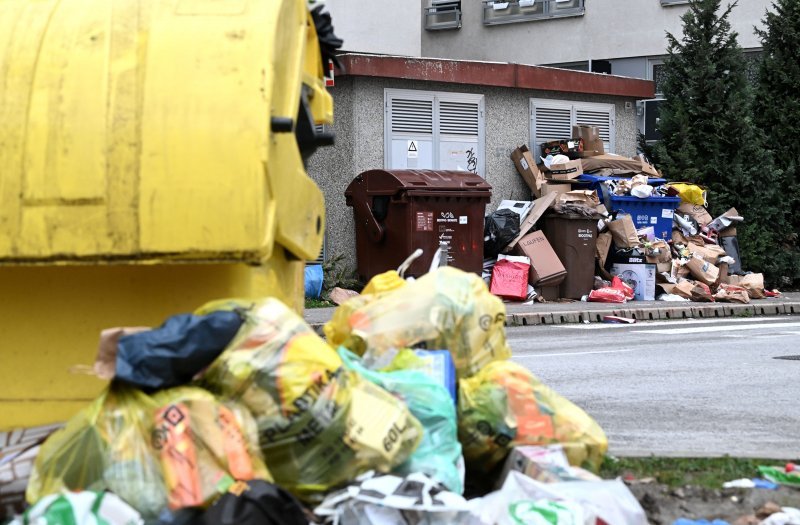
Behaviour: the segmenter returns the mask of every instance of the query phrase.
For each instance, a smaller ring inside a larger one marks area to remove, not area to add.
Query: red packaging
[[[625,292],[619,289],[607,287],[596,290],[592,290],[588,297],[588,302],[618,303],[626,303],[627,299]]]
[[[530,270],[530,265],[525,263],[512,261],[505,259],[501,259],[495,265],[493,269],[490,290],[492,294],[502,297],[514,300],[526,300],[528,293],[528,274]]]
[[[630,300],[634,299],[635,292],[633,288],[627,284],[622,281],[618,276],[613,276],[611,283],[611,288],[622,291],[627,299]]]

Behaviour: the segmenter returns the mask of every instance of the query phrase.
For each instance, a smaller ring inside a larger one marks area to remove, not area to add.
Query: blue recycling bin
[[[630,215],[638,229],[650,226],[654,227],[656,237],[669,240],[672,234],[674,212],[681,203],[680,197],[666,197],[652,196],[644,199],[633,196],[610,196],[611,210]]]

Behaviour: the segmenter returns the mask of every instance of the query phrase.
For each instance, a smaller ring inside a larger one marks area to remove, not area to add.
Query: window
[[[425,8],[425,30],[460,29],[462,17],[461,4],[461,0],[431,0],[432,6]]]
[[[485,158],[484,151],[484,99],[482,95],[387,89],[385,93],[385,167],[391,169],[436,169],[470,171],[484,177]]]
[[[615,108],[613,104],[599,104],[541,99],[531,99],[531,133],[532,149],[536,155],[540,155],[540,144],[547,141],[571,138],[573,125],[583,124],[599,127],[600,135],[603,140],[606,152],[615,152]]]
[[[483,25],[495,25],[522,22],[545,19],[576,16],[582,16],[584,12],[584,0],[511,0],[507,1],[489,0],[482,0],[483,6]]]

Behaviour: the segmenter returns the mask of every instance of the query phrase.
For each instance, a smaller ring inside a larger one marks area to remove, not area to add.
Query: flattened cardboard
[[[534,285],[545,281],[548,285],[553,286],[561,283],[566,276],[567,272],[560,260],[542,231],[536,231],[523,237],[516,246],[514,252],[530,258],[529,284]]]
[[[549,208],[555,203],[557,195],[555,193],[551,193],[535,200],[533,202],[532,208],[527,217],[520,225],[520,234],[505,247],[502,251],[506,253],[510,252],[531,229],[547,210]]]
[[[656,169],[642,158],[630,158],[622,156],[605,154],[582,159],[583,165],[583,169],[585,173],[592,173],[605,168],[614,169],[630,170],[638,173],[640,172],[659,179],[660,175]]]
[[[515,165],[517,170],[536,197],[541,195],[540,188],[545,179],[543,175],[538,168],[531,153],[524,144],[512,152],[511,158]]]
[[[571,190],[573,191],[566,192],[559,196],[559,201],[561,204],[571,202],[584,204],[591,208],[595,208],[601,204],[595,190]]]

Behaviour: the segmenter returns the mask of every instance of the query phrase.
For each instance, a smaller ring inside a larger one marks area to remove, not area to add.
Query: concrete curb
[[[506,326],[522,326],[545,325],[593,322],[602,322],[603,317],[609,315],[631,318],[638,320],[676,320],[694,318],[752,317],[758,316],[785,315],[800,315],[800,302],[782,302],[784,303],[724,304],[715,303],[701,306],[670,303],[670,306],[648,307],[628,307],[622,306],[605,310],[570,310],[546,312],[515,313],[507,315]]]
[[[611,305],[606,309],[577,309],[519,313],[508,313],[505,325],[511,327],[522,326],[551,325],[589,322],[592,323],[601,322],[604,316],[612,315],[646,321],[653,320],[676,320],[692,318],[713,318],[748,317],[782,315],[800,315],[800,301],[768,302],[764,300],[749,304],[711,303],[700,305],[696,303],[664,303],[658,306],[644,306],[638,307],[634,304],[615,306]],[[323,322],[309,324],[319,335],[323,335]]]

